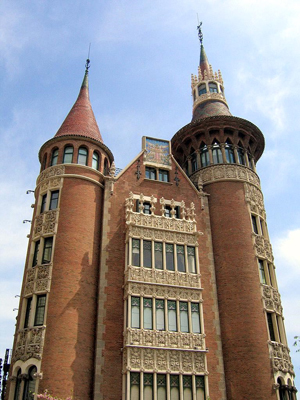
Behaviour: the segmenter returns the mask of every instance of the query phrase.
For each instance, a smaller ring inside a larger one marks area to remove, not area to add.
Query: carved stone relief
[[[159,285],[144,284],[135,282],[127,282],[124,288],[125,298],[129,295],[128,294],[132,295],[147,296],[156,298],[157,297],[168,299],[173,299],[202,302],[201,289],[199,288],[191,289],[189,288],[183,289],[180,287],[174,287]]]
[[[258,214],[264,218],[265,219],[266,219],[266,215],[264,206],[263,195],[260,189],[255,186],[254,186],[250,184],[246,183],[244,184],[245,190],[245,198],[250,207],[250,211]]]
[[[63,165],[56,165],[58,166],[53,166],[49,168],[47,168],[44,172],[43,170],[37,179],[37,185],[38,185],[42,182],[51,178],[52,181],[52,187],[54,187],[53,185],[58,186],[59,186],[60,179],[59,176],[64,174],[65,172],[65,166]]]
[[[290,351],[287,346],[280,343],[269,342],[269,348],[274,372],[281,371],[285,373],[289,373],[294,376],[295,375],[293,366],[291,362],[290,353],[289,355]]]
[[[48,291],[50,290],[51,276],[52,266],[50,265],[44,266],[46,265],[38,265],[40,266],[35,266],[35,268],[29,268],[27,271],[27,276],[24,295],[27,296],[34,293],[39,292],[43,292]]]
[[[56,231],[56,226],[58,219],[58,211],[56,210],[53,210],[42,213],[35,218],[34,225],[34,238],[46,234],[50,234],[51,232],[53,235]]]
[[[31,358],[41,359],[44,340],[45,328],[43,325],[42,327],[30,328],[23,330],[18,333],[18,337],[14,354],[13,355],[13,361],[21,360],[25,361]]]
[[[255,234],[253,233],[254,242],[254,246],[257,257],[266,259],[270,262],[273,262],[274,259],[272,251],[272,247],[268,239],[260,235]]]
[[[278,290],[270,286],[264,285],[262,285],[262,295],[265,309],[276,312],[278,314],[282,315],[283,308],[282,308],[280,296]]]

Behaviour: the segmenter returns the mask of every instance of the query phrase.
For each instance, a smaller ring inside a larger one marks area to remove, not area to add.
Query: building
[[[77,400],[189,400],[296,399],[293,369],[286,340],[280,297],[277,287],[272,250],[268,236],[263,196],[255,166],[264,151],[264,138],[260,130],[250,122],[231,115],[225,97],[221,72],[214,73],[205,53],[199,25],[201,48],[198,76],[192,75],[193,115],[191,123],[180,129],[170,141],[143,136],[141,151],[123,171],[116,171],[113,155],[104,143],[90,104],[88,88],[88,62],[78,98],[56,134],[41,147],[39,154],[41,168],[35,191],[35,203],[21,295],[7,396],[9,400],[28,400],[48,389],[53,396],[65,398],[71,395]]]

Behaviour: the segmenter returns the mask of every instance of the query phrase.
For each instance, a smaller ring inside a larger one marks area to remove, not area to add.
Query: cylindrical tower
[[[192,76],[193,114],[192,122],[176,133],[172,140],[172,152],[195,185],[205,191],[208,195],[219,310],[227,396],[228,399],[279,399],[284,391],[295,397],[295,389],[293,385],[294,374],[287,345],[282,318],[282,309],[276,283],[272,251],[268,236],[263,198],[259,178],[256,173],[255,165],[264,150],[264,138],[260,130],[250,122],[231,115],[225,99],[223,81],[220,71],[215,74],[208,62],[202,43],[202,34],[199,25],[199,34],[201,45],[199,76]]]
[[[39,157],[41,164],[41,172],[37,180],[33,218],[24,277],[13,355],[13,364],[11,374],[14,378],[9,399],[16,399],[16,394],[27,400],[29,392],[42,393],[47,389],[53,396],[64,398],[72,395],[74,399],[93,399],[94,352],[97,311],[100,250],[102,225],[104,178],[113,160],[113,155],[104,144],[89,101],[88,64],[78,98],[56,135],[41,147]]]

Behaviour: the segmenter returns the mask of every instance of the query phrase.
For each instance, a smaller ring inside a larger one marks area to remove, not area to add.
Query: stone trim
[[[23,329],[18,332],[17,340],[13,357],[13,362],[20,360],[25,361],[31,358],[35,358],[39,360],[42,358],[42,353],[44,342],[44,338],[46,326],[42,326],[38,327]]]
[[[285,345],[280,343],[274,342],[269,341],[269,350],[272,363],[272,367],[274,372],[280,371],[284,373],[289,373],[293,376],[295,376],[293,364],[292,364],[290,356],[290,352],[289,347]]]
[[[264,304],[264,308],[269,311],[274,312],[279,315],[282,315],[283,308],[281,304],[281,298],[279,293],[278,290],[270,286],[263,284],[261,284],[262,296]]]

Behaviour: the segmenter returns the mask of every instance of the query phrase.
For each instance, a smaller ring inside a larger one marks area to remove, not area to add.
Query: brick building
[[[170,141],[143,136],[141,152],[121,171],[116,171],[113,154],[104,143],[90,104],[88,88],[88,63],[78,98],[56,135],[40,148],[41,171],[37,179],[34,210],[21,295],[7,396],[8,400],[28,400],[47,389],[53,395],[62,398],[72,395],[75,400],[243,400],[296,399],[293,369],[286,340],[280,297],[277,287],[272,250],[268,236],[263,196],[255,166],[264,149],[264,138],[260,130],[250,122],[231,115],[225,97],[221,72],[214,73],[205,53],[199,26],[199,36],[201,44],[200,61],[197,77],[192,74],[193,117],[191,122],[179,130]]]

